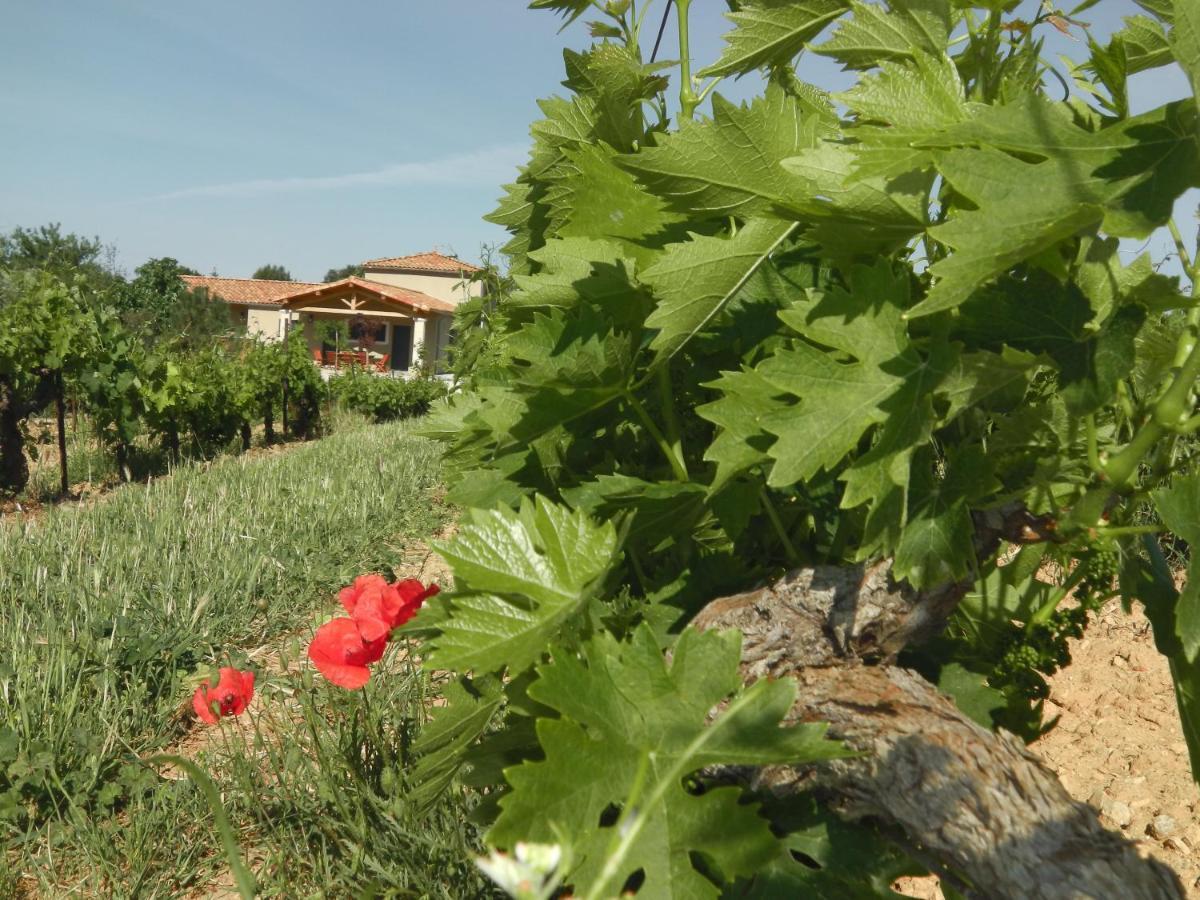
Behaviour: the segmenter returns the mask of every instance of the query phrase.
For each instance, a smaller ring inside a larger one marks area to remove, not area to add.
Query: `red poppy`
[[[206,678],[196,690],[193,699],[193,707],[198,717],[206,723],[214,724],[223,716],[238,715],[244,711],[252,698],[255,676],[253,672],[243,672],[231,667],[222,667],[216,687],[210,688],[210,681]]]
[[[370,676],[368,665],[379,660],[383,655],[387,641],[386,633],[381,637],[369,639],[363,634],[357,620],[340,616],[324,624],[316,632],[308,650],[308,656],[318,669],[331,683],[347,689],[357,689],[366,684]]]
[[[391,585],[378,575],[364,575],[357,578],[352,586],[344,589],[339,593],[339,598],[344,606],[358,624],[365,640],[373,640],[388,636],[393,629],[409,621],[427,598],[439,592],[437,585],[426,586],[416,579],[408,579]]]
[[[390,586],[380,574],[368,574],[356,577],[352,585],[342,589],[339,593],[339,599],[349,615],[353,615],[361,597],[368,592],[382,591]]]

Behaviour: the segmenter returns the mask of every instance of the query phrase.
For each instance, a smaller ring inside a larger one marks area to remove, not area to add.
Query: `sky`
[[[242,278],[264,263],[282,264],[299,280],[320,280],[327,269],[374,258],[436,249],[478,261],[482,246],[503,244],[505,232],[483,220],[527,153],[529,124],[539,116],[535,101],[561,89],[563,47],[581,49],[589,43],[581,21],[560,34],[561,19],[514,0],[254,0],[209,0],[202,4],[138,0],[9,2],[0,38],[0,112],[0,232],[58,221],[68,231],[96,237],[115,248],[117,266],[129,274],[148,257],[171,256],[202,272]],[[725,0],[693,0],[691,49],[695,69],[716,59],[723,41]],[[1187,94],[1186,80],[1174,67],[1141,74],[1131,84],[1135,112]],[[1138,9],[1131,0],[1105,0],[1081,15],[1101,41]],[[801,76],[832,91],[848,87],[852,79],[829,60],[806,54],[800,65]],[[1081,56],[1086,47],[1048,29],[1047,55]],[[726,96],[743,100],[758,92],[757,78],[749,77],[719,87]],[[1182,226],[1194,235],[1196,200],[1194,191],[1176,209]],[[675,30],[669,26],[659,58],[677,58]],[[1158,235],[1148,248],[1158,258],[1167,252],[1167,239]],[[1037,0],[1027,0],[1016,13],[1030,19]]]

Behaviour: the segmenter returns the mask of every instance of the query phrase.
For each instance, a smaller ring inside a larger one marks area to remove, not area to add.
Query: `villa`
[[[329,283],[314,283],[205,276],[181,276],[189,288],[206,290],[211,298],[226,303],[236,321],[244,325],[249,333],[265,340],[279,340],[295,327],[302,327],[311,353],[319,364],[336,366],[348,356],[383,371],[408,372],[421,362],[438,366],[444,361],[450,338],[453,312],[460,303],[483,294],[483,283],[469,280],[480,268],[451,256],[432,251],[408,256],[374,259],[363,263],[364,275]],[[352,347],[341,347],[338,338],[329,338],[332,330],[321,325],[343,323]]]

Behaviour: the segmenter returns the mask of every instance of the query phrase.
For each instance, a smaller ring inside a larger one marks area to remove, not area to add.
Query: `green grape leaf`
[[[928,234],[956,251],[930,268],[937,281],[926,297],[909,312],[913,318],[960,306],[976,288],[1022,261],[1104,218],[1100,204],[1079,199],[1075,184],[1064,180],[1062,171],[1048,163],[1030,164],[993,150],[957,150],[938,156],[938,169],[954,187],[976,203],[978,210],[956,212],[948,222],[930,228]]]
[[[506,667],[515,674],[535,662],[566,621],[587,604],[596,586],[614,564],[618,550],[617,534],[611,523],[597,524],[584,514],[540,498],[522,500],[520,509],[470,510],[462,527],[452,540],[437,546],[455,574],[455,591],[441,602],[445,616],[433,641],[430,665],[462,672],[472,670],[483,673]]]
[[[504,696],[501,682],[494,676],[472,680],[462,677],[448,683],[442,690],[444,704],[434,707],[429,721],[425,724],[412,748],[418,759],[411,771],[410,782],[413,786],[409,795],[419,806],[427,806],[437,799],[450,785],[460,769],[467,749],[490,727],[502,705]]]
[[[800,898],[819,898],[831,900],[898,900],[905,896],[893,891],[891,886],[902,876],[924,876],[926,870],[868,824],[845,822],[823,807],[808,793],[789,799],[787,806],[777,803],[768,806],[772,821],[783,832],[777,857],[750,877],[738,880],[722,894],[723,900],[796,900]]]
[[[1074,344],[1055,356],[1059,366],[1059,381],[1068,410],[1074,415],[1083,415],[1096,411],[1113,399],[1119,383],[1131,373],[1136,357],[1136,339],[1146,319],[1146,310],[1139,306],[1125,306],[1116,313],[1101,333],[1085,342]]]
[[[656,263],[641,273],[640,280],[651,288],[658,302],[646,321],[646,327],[659,329],[649,347],[657,354],[656,363],[663,363],[676,353],[695,335],[706,328],[766,260],[794,230],[794,224],[775,220],[753,219],[731,237],[708,237],[695,235],[685,243],[668,245]]]
[[[578,894],[594,889],[608,866],[607,892],[618,891],[629,876],[640,869],[646,877],[637,894],[648,899],[719,897],[718,888],[693,865],[693,854],[700,854],[726,878],[749,874],[773,857],[778,847],[768,825],[752,805],[741,803],[739,788],[715,787],[698,794],[687,791],[684,779],[704,767],[718,764],[767,765],[835,758],[847,754],[841,745],[824,739],[824,725],[780,726],[796,696],[796,685],[791,679],[763,680],[743,691],[738,670],[741,638],[735,633],[683,631],[668,664],[649,626],[642,625],[625,644],[602,632],[584,646],[582,654],[556,653],[551,664],[540,666],[529,696],[559,712],[560,719],[540,718],[536,728],[546,758],[505,770],[512,792],[500,800],[501,814],[486,838],[492,844],[511,848],[517,841],[567,842],[574,868],[565,876]],[[605,819],[608,809],[625,810],[619,824]]]
[[[1174,22],[1169,38],[1170,48],[1174,56],[1190,79],[1195,97],[1200,97],[1200,7],[1192,0],[1173,0]]]
[[[617,320],[627,323],[640,322],[650,301],[636,280],[637,264],[627,251],[628,245],[610,238],[588,237],[553,238],[542,248],[532,251],[529,256],[539,267],[537,274],[517,274],[512,277],[517,288],[507,300],[512,309],[555,308],[570,309],[584,305],[603,311]]]
[[[531,0],[528,8],[538,10],[552,10],[565,18],[564,28],[592,8],[591,0]]]
[[[1200,475],[1189,475],[1182,477],[1176,477],[1170,487],[1154,491],[1152,497],[1164,524],[1176,535],[1188,542],[1189,546],[1200,547]],[[1200,577],[1200,560],[1194,552],[1189,562],[1187,580],[1180,594],[1174,610],[1175,623],[1174,630],[1181,643],[1187,662],[1195,661],[1200,650]]]
[[[845,68],[860,69],[870,68],[885,60],[909,58],[916,52],[943,53],[947,45],[950,28],[951,9],[948,0],[911,0],[889,3],[888,7],[852,0],[852,15],[841,20],[834,34],[828,41],[813,48],[814,52],[832,57],[842,63]]]
[[[564,151],[565,161],[559,166],[545,198],[550,209],[557,238],[607,238],[623,240],[622,249],[628,255],[638,258],[640,249],[634,242],[655,234],[680,221],[682,217],[668,211],[664,202],[641,188],[631,174],[615,165],[616,152],[604,144],[592,144]]]
[[[915,445],[930,423],[931,413],[927,395],[953,367],[953,352],[944,347],[924,358],[909,343],[904,330],[903,311],[909,300],[909,281],[883,260],[872,267],[859,266],[850,271],[850,291],[834,291],[780,313],[783,320],[808,338],[855,358],[849,363],[806,342],[776,350],[757,370],[776,390],[799,398],[798,406],[781,408],[763,418],[763,427],[779,439],[767,450],[775,462],[767,480],[770,485],[783,486],[812,478],[820,470],[830,471],[878,424],[894,419],[877,455],[865,459],[865,466]],[[878,495],[879,473],[866,473],[864,484],[856,484],[852,496]],[[904,464],[889,459],[885,466],[898,474]]]
[[[563,499],[573,507],[587,512],[597,519],[613,519],[622,511],[631,510],[635,515],[628,532],[627,543],[647,543],[653,550],[675,535],[689,532],[705,510],[704,502],[707,491],[702,485],[676,482],[650,482],[627,475],[602,475],[594,480],[562,491]]]
[[[732,479],[756,465],[770,464],[769,448],[777,439],[766,430],[765,420],[790,404],[785,394],[755,370],[746,369],[738,372],[724,372],[718,380],[703,385],[719,392],[721,397],[696,408],[697,414],[719,426],[720,430],[706,451],[704,459],[716,463],[717,469],[710,490],[719,491]]]
[[[989,729],[993,727],[992,713],[1005,707],[1007,702],[1003,693],[987,685],[987,676],[967,669],[958,663],[951,663],[940,668],[937,685],[939,690],[951,697],[961,711],[982,727]]]
[[[935,476],[932,466],[914,465],[910,495],[914,502],[894,556],[893,569],[894,578],[907,580],[918,589],[963,579],[971,574],[975,561],[972,537],[974,532],[969,507],[971,502],[993,490],[996,486],[989,461],[978,447],[970,445],[950,462],[944,477]]]
[[[1160,23],[1146,16],[1138,15],[1124,18],[1125,27],[1114,33],[1113,38],[1120,39],[1124,46],[1126,58],[1126,69],[1129,75],[1170,64],[1173,60],[1166,33]]]
[[[806,237],[823,247],[830,256],[875,255],[903,244],[926,228],[927,194],[933,179],[932,173],[910,172],[895,177],[863,176],[856,168],[862,154],[857,148],[826,142],[785,160],[781,167],[795,179],[786,207],[815,223],[805,231]]]
[[[806,114],[800,101],[772,83],[763,95],[747,105],[736,106],[717,94],[713,94],[713,119],[685,122],[675,134],[659,136],[657,144],[643,148],[640,152],[619,157],[619,164],[633,172],[648,190],[666,200],[673,209],[703,217],[752,216],[771,212],[797,193],[794,181],[779,165],[780,161],[816,144],[823,120],[817,113]]]
[[[858,125],[854,135],[868,144],[883,143],[890,147],[903,146],[926,135],[939,132],[967,119],[968,115],[961,78],[952,61],[947,56],[915,52],[910,61],[883,63],[878,74],[864,77],[851,89],[838,96],[854,114]]]
[[[698,73],[702,77],[746,74],[767,65],[787,65],[814,38],[850,7],[846,0],[747,0],[725,16],[736,25],[725,37],[727,44],[717,62]]]

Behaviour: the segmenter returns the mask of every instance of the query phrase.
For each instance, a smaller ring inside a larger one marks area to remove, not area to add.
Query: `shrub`
[[[356,370],[352,370],[332,379],[329,386],[334,399],[345,408],[368,416],[377,422],[381,422],[420,416],[427,412],[434,401],[446,395],[446,388],[442,383],[432,378],[407,380],[375,377]]]

